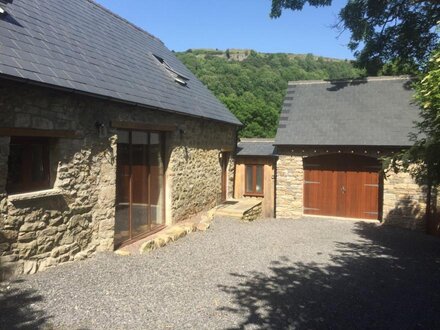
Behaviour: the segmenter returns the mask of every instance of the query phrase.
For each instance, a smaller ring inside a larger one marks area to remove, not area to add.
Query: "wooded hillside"
[[[188,51],[176,54],[181,61],[232,111],[244,125],[240,133],[240,137],[274,137],[277,129],[278,119],[286,90],[288,81],[351,78],[362,76],[364,72],[353,67],[352,63],[348,61],[328,59],[311,55],[275,54],[258,53],[251,50],[228,50],[224,52],[217,50],[188,50]]]

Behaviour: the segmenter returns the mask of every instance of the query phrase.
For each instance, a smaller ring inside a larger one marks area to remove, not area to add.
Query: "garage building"
[[[418,117],[418,109],[412,102],[413,91],[408,77],[381,77],[354,80],[336,81],[308,81],[290,82],[283,106],[275,143],[279,157],[277,165],[276,198],[276,217],[285,218],[306,215],[370,219],[414,229],[424,227],[424,217],[426,198],[424,189],[413,181],[409,174],[389,171],[382,172],[382,159],[412,145],[409,135],[414,131],[414,122]]]

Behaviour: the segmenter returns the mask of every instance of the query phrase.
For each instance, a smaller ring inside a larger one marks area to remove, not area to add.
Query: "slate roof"
[[[255,156],[272,157],[276,157],[275,149],[274,144],[274,139],[241,139],[237,146],[237,156]]]
[[[312,81],[290,82],[288,88],[280,117],[279,127],[275,141],[275,145],[309,145],[386,146],[411,146],[408,134],[413,131],[414,123],[418,118],[418,109],[412,102],[413,91],[409,87],[411,83],[408,77],[380,77],[346,81]]]
[[[0,15],[0,77],[9,77],[59,88],[78,91],[96,96],[158,109],[240,125],[238,120],[165,46],[160,40],[90,0],[16,0],[6,6],[6,15]],[[180,85],[153,55],[159,56],[181,75],[189,79],[186,86]]]

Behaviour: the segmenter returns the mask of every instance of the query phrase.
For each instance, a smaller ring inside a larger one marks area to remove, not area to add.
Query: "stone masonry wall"
[[[15,274],[33,273],[63,262],[83,259],[98,251],[110,251],[114,249],[115,204],[116,188],[116,130],[109,124],[113,120],[138,122],[150,124],[176,125],[177,130],[166,134],[166,163],[168,224],[179,220],[215,205],[217,196],[221,191],[221,170],[218,154],[224,148],[232,148],[235,143],[235,130],[234,126],[126,105],[9,81],[0,80],[0,127],[10,127],[55,130],[73,130],[79,133],[79,138],[54,138],[51,143],[52,188],[47,191],[7,196],[6,189],[9,147],[9,137],[0,137],[0,277],[8,277]],[[96,122],[104,123],[106,134],[100,135],[95,126]]]
[[[187,121],[180,126],[184,132],[182,138],[177,141],[171,141],[175,143],[171,149],[170,162],[171,166],[167,177],[171,185],[172,201],[171,203],[173,219],[174,222],[182,220],[201,211],[209,209],[221,202],[221,176],[222,170],[220,157],[221,151],[226,148],[229,150],[234,147],[235,135],[235,130],[222,124],[211,122],[201,122]]]
[[[383,202],[383,222],[390,225],[397,226],[409,229],[420,230],[424,230],[426,225],[425,217],[427,197],[425,187],[421,187],[416,183],[414,181],[408,173],[399,172],[397,174],[392,171],[388,171],[384,181]]]
[[[277,164],[276,193],[276,218],[297,218],[303,216],[303,181],[304,177],[303,162],[303,157],[298,155],[288,155],[280,154]]]
[[[1,127],[42,129],[47,130],[77,130],[81,136],[77,139],[57,138],[51,139],[50,146],[52,189],[8,196],[6,192],[6,180],[8,169],[9,137],[0,137],[0,166],[2,174],[0,180],[0,215],[0,277],[6,278],[16,274],[30,274],[63,262],[83,259],[97,251],[113,249],[115,177],[115,140],[110,137],[99,138],[94,127],[94,107],[85,103],[78,97],[71,94],[56,92],[2,80],[0,84],[0,117]]]
[[[391,155],[393,150],[385,149],[363,148],[302,148],[278,147],[279,160],[277,164],[277,179],[276,218],[295,218],[303,216],[303,182],[304,178],[303,159],[305,157],[315,156],[332,153],[345,153],[361,155],[373,157],[381,157]],[[408,173],[401,172],[397,174],[391,171],[387,171],[387,175],[383,182],[383,210],[382,223],[412,229],[423,230],[425,227],[426,193],[422,187],[415,183]]]

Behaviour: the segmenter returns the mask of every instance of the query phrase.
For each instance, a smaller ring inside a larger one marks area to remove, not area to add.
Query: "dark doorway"
[[[164,226],[164,201],[165,191],[163,151],[164,141],[163,133],[140,131],[118,130],[117,157],[117,185],[116,208],[115,239],[115,247],[128,242],[157,230]]]

